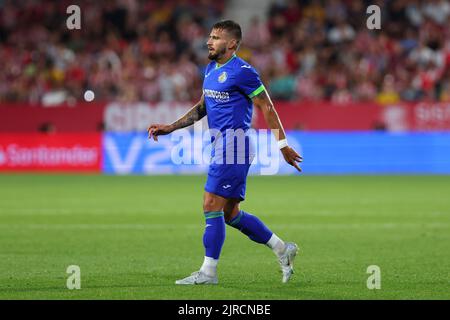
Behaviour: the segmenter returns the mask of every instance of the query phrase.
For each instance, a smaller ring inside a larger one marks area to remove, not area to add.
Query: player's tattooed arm
[[[177,120],[171,124],[167,125],[159,124],[153,124],[148,127],[148,136],[150,140],[153,136],[154,141],[158,141],[158,135],[165,135],[170,133],[178,129],[190,126],[190,125],[206,116],[206,106],[204,100],[204,95],[202,95],[201,99],[185,114]]]
[[[286,135],[280,119],[277,113],[273,103],[270,97],[264,88],[264,90],[253,98],[252,97],[254,106],[260,109],[268,126],[271,130],[275,137],[277,141],[280,141],[286,139]],[[302,162],[303,159],[295,150],[288,146],[286,146],[281,149],[281,151],[286,162],[295,167],[298,171],[302,171],[298,165],[297,162]]]
[[[172,131],[182,128],[187,127],[191,125],[195,122],[201,119],[205,116],[206,116],[206,106],[204,101],[204,97],[203,94],[200,100],[200,101],[195,104],[188,112],[179,119],[169,125]]]

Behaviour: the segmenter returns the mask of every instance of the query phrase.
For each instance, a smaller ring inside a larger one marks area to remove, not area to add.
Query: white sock
[[[205,256],[204,259],[203,265],[201,266],[200,270],[208,276],[211,277],[215,277],[217,272],[217,270],[218,258],[217,260],[210,257]]]
[[[286,247],[284,242],[274,233],[273,233],[271,237],[267,243],[265,244],[272,249],[275,254],[279,257],[285,252]]]

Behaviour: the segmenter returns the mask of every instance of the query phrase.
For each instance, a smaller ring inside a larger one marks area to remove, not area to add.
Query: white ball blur
[[[94,100],[95,96],[94,92],[92,90],[89,90],[85,91],[84,95],[84,99],[88,102],[90,102]]]

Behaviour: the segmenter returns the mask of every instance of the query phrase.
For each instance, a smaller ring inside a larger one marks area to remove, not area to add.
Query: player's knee
[[[227,222],[231,221],[232,217],[232,215],[231,211],[226,211],[228,210],[224,209],[224,218],[226,223],[229,223]]]
[[[235,204],[227,205],[224,208],[224,218],[227,223],[233,219],[239,212],[239,204],[237,203],[233,203]]]
[[[203,204],[203,208],[204,212],[220,211],[224,208],[220,208],[220,206],[216,200],[214,198],[210,197],[206,197],[204,200]]]

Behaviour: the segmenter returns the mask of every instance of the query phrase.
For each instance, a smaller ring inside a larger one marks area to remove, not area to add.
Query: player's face
[[[208,58],[211,60],[215,60],[219,59],[226,53],[229,40],[228,34],[227,34],[225,30],[217,29],[213,29],[210,34],[209,38],[207,42],[208,50]]]

